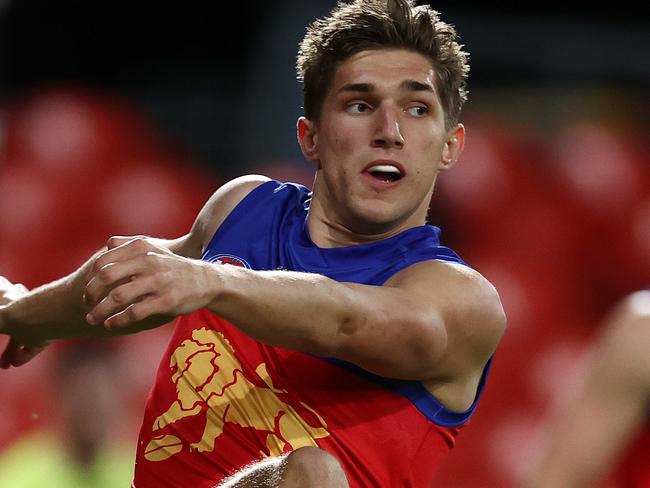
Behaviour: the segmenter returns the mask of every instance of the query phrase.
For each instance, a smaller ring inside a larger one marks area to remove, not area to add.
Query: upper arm
[[[582,385],[577,390],[577,396],[570,410],[574,416],[582,415],[587,418],[582,432],[575,432],[583,437],[590,435],[604,435],[605,444],[612,450],[618,450],[630,431],[645,419],[648,402],[650,402],[650,292],[641,292],[630,297],[614,311],[604,324],[602,335],[596,342],[587,362]],[[576,430],[580,424],[576,424]]]
[[[493,286],[478,273],[466,267],[437,261],[425,261],[411,266],[392,277],[384,286],[368,291],[366,305],[359,310],[365,317],[348,333],[342,353],[349,360],[380,375],[404,379],[461,383],[471,377],[476,383],[487,361],[494,351],[504,331],[505,318],[499,298]]]
[[[644,291],[632,295],[619,305],[606,320],[602,336],[596,344],[593,354],[592,362],[586,385],[586,393],[601,396],[600,400],[605,401],[607,397],[613,399],[618,397],[620,402],[631,402],[643,409],[650,398],[650,291]]]
[[[533,487],[589,485],[610,467],[626,444],[636,427],[644,423],[650,396],[650,292],[641,292],[632,296],[616,309],[603,325],[603,331],[591,350],[576,381],[567,386],[566,395],[558,405],[549,426],[546,442],[533,471]]]
[[[246,175],[232,180],[222,186],[213,194],[200,211],[189,233],[173,241],[168,241],[167,247],[173,252],[182,256],[193,258],[199,258],[209,243],[214,234],[232,211],[253,189],[270,180],[267,176],[255,175]]]

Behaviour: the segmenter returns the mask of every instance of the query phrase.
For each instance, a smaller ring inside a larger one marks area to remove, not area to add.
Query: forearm
[[[375,373],[408,379],[430,378],[447,348],[447,333],[442,311],[419,291],[408,287],[380,286],[339,282],[317,274],[286,271],[256,271],[232,266],[216,265],[195,259],[186,259],[143,240],[107,252],[97,261],[99,270],[89,281],[86,292],[92,307],[88,318],[91,323],[111,328],[130,328],[139,321],[158,314],[181,316],[206,307],[232,323],[250,337],[269,345],[347,360]],[[394,350],[402,351],[400,357],[395,357]]]
[[[98,256],[105,252],[105,248],[96,253],[78,269],[70,275],[34,289],[8,305],[0,308],[0,333],[9,335],[22,344],[29,345],[37,345],[60,338],[83,337],[108,338],[132,333],[158,326],[170,321],[172,317],[159,315],[150,317],[127,328],[110,329],[90,325],[85,318],[91,307],[84,302],[84,294],[89,275]]]
[[[80,268],[70,275],[40,287],[36,288],[0,310],[0,332],[10,335],[25,344],[33,344],[64,337],[79,336],[106,336],[111,333],[100,328],[90,327],[85,319],[87,310],[83,300],[83,295],[86,277],[92,264],[101,251],[90,259]]]
[[[218,293],[208,308],[231,322],[254,339],[271,345],[323,355],[330,355],[335,352],[343,335],[357,327],[358,310],[361,304],[354,306],[350,297],[352,291],[345,284],[336,282],[321,275],[283,271],[255,271],[230,266],[218,268]]]

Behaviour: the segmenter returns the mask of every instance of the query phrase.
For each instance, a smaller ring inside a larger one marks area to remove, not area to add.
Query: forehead
[[[431,61],[419,53],[401,49],[383,49],[379,50],[370,50],[362,51],[353,55],[340,64],[335,73],[330,91],[336,93],[338,89],[347,84],[366,83],[381,88],[388,88],[399,87],[404,80],[412,80],[431,85],[435,90],[435,73]]]

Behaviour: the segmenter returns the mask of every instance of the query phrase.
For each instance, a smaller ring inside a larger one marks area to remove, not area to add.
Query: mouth
[[[405,172],[401,165],[394,161],[375,161],[367,166],[362,172],[365,173],[377,181],[385,183],[394,183],[400,180],[405,176]]]

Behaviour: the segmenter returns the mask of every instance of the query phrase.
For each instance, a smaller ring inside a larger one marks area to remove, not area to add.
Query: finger
[[[107,318],[124,310],[131,305],[142,300],[146,296],[152,294],[156,291],[154,287],[152,279],[142,277],[119,286],[110,291],[88,314],[86,318],[89,324],[94,325],[104,323]]]
[[[107,296],[110,291],[122,284],[130,281],[132,277],[141,273],[146,267],[145,263],[140,259],[135,258],[127,261],[109,263],[96,272],[89,275],[89,280],[86,286],[84,294],[84,300],[87,305],[94,306]]]
[[[91,273],[96,273],[106,265],[113,262],[118,262],[127,260],[139,255],[145,254],[149,251],[154,250],[154,246],[143,237],[134,237],[129,239],[116,237],[109,239],[107,245],[108,249],[99,255],[95,261],[92,268]],[[118,245],[113,244],[113,239],[121,243]]]
[[[124,245],[124,244],[138,240],[146,240],[145,236],[138,235],[136,236],[113,236],[107,240],[107,247],[109,250]]]
[[[131,305],[119,312],[106,319],[104,323],[105,327],[109,329],[123,328],[135,323],[140,322],[154,315],[162,314],[164,299],[160,297],[151,295],[144,298],[140,301]]]

